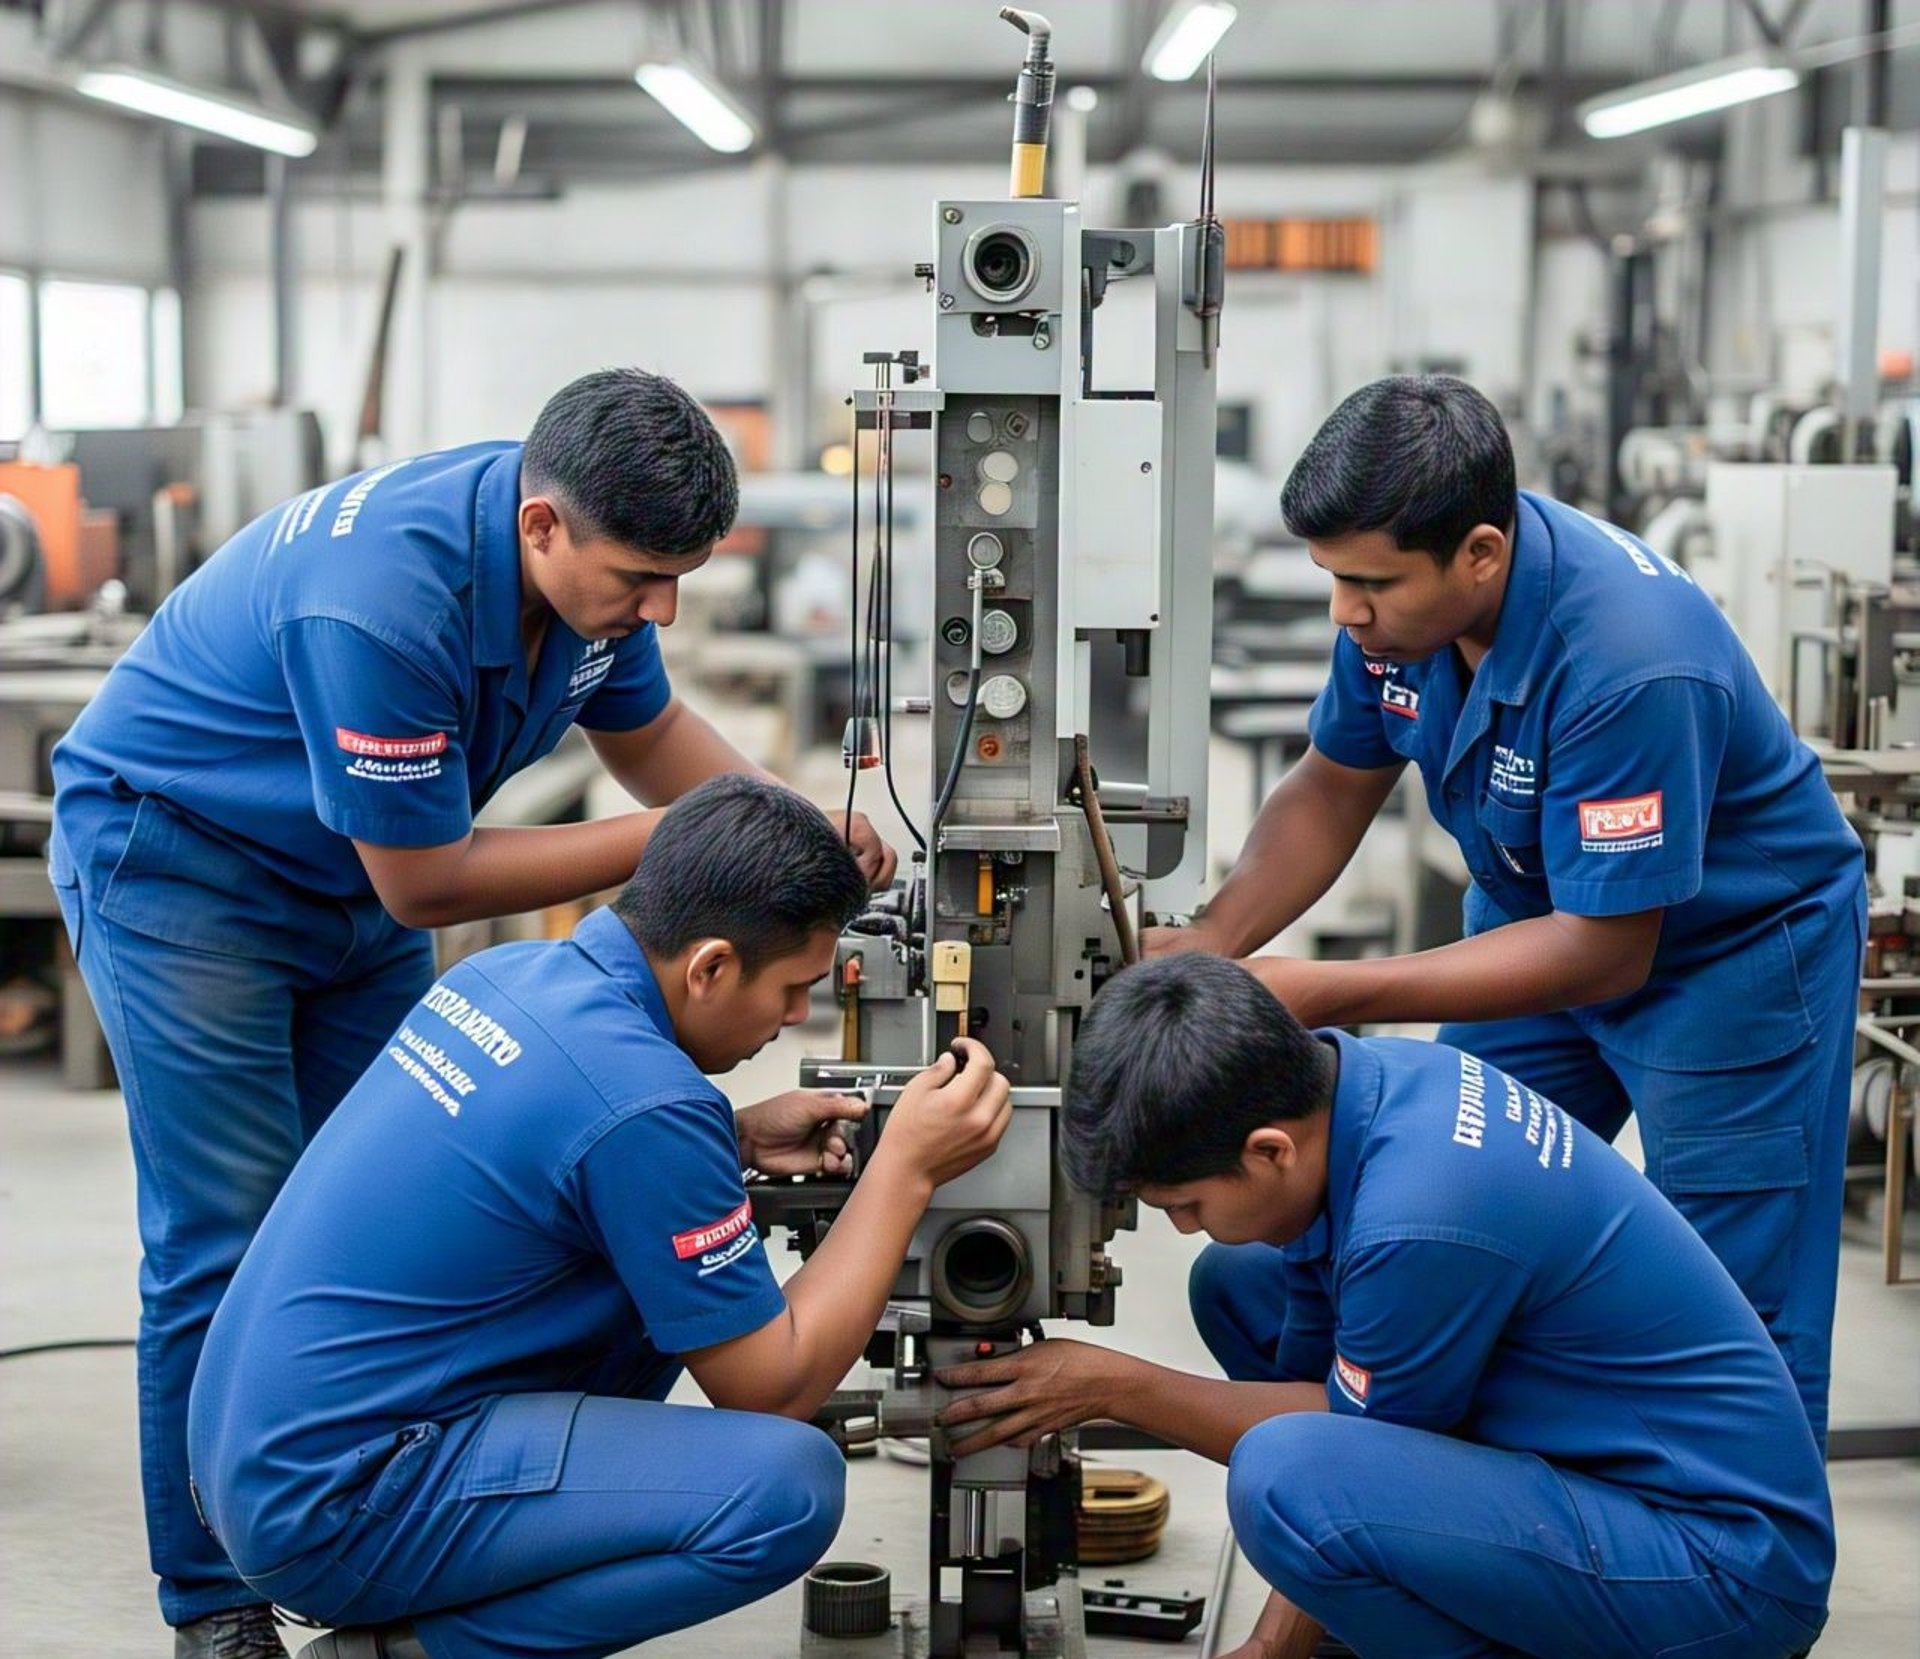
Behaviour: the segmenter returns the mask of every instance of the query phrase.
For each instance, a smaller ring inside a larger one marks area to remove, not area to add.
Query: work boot
[[[269,1606],[258,1603],[221,1611],[179,1627],[175,1632],[174,1659],[286,1659],[286,1651]]]
[[[403,1622],[376,1627],[345,1628],[324,1634],[300,1649],[296,1659],[428,1659],[426,1650],[415,1634],[412,1624]]]

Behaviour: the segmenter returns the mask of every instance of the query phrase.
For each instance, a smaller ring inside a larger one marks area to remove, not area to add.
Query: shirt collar
[[[1479,668],[1491,699],[1514,706],[1527,702],[1537,660],[1537,648],[1546,620],[1554,566],[1554,542],[1547,520],[1528,493],[1519,494],[1507,582],[1493,644]]]
[[[572,941],[636,1002],[658,1033],[670,1041],[677,1040],[667,1004],[645,954],[626,924],[609,907],[601,906],[590,913],[574,929]]]
[[[1339,1073],[1331,1115],[1327,1161],[1327,1212],[1335,1247],[1345,1235],[1360,1174],[1361,1150],[1380,1104],[1383,1074],[1379,1060],[1364,1042],[1336,1029],[1316,1033],[1332,1042],[1339,1057]]]
[[[512,666],[523,655],[520,631],[521,574],[517,517],[520,500],[521,447],[516,445],[499,455],[483,472],[475,500],[472,631],[475,663],[486,668]]]

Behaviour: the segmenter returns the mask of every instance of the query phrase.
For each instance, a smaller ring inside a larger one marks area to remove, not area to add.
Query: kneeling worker
[[[1054,1340],[940,1377],[952,1386],[1006,1385],[953,1403],[943,1417],[964,1452],[1106,1416],[1136,1425],[1230,1465],[1228,1504],[1240,1545],[1277,1593],[1239,1659],[1299,1659],[1326,1625],[1367,1659],[1632,1659],[1674,1651],[1704,1659],[1777,1659],[1806,1650],[1823,1625],[1835,1545],[1822,1461],[1783,1358],[1723,1267],[1662,1194],[1567,1113],[1473,1056],[1440,1044],[1308,1032],[1242,968],[1223,960],[1183,955],[1127,970],[1100,994],[1076,1042],[1062,1137],[1066,1171],[1087,1192],[1131,1194],[1222,1243],[1264,1241],[1287,1289],[1285,1330],[1266,1380],[1206,1381],[1081,1343]]]
[[[839,1383],[873,1331],[929,1194],[991,1153],[1010,1119],[1009,1087],[977,1042],[912,1081],[831,1235],[782,1292],[753,1229],[741,1170],[797,1174],[841,1167],[846,1152],[830,1121],[860,1114],[861,1102],[789,1095],[736,1114],[702,1074],[728,1071],[800,1018],[868,888],[854,856],[819,810],[766,780],[730,776],[694,788],[665,813],[629,885],[564,941],[503,946],[466,961],[436,982],[315,1139],[270,1211],[213,1321],[191,1400],[188,1450],[205,1521],[255,1591],[336,1629],[303,1650],[310,1659],[604,1655],[757,1599],[806,1571],[834,1537],[843,1505],[841,1454],[804,1421]],[[683,1362],[718,1410],[662,1404]]]

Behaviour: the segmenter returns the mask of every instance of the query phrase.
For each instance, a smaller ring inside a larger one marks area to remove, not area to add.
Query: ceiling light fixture
[[[297,119],[270,114],[256,105],[187,85],[143,69],[119,66],[83,69],[74,80],[75,89],[83,95],[140,114],[180,124],[292,158],[308,157],[317,149],[318,131]]]
[[[1172,82],[1188,80],[1200,68],[1236,19],[1237,7],[1222,0],[1182,0],[1169,8],[1148,44],[1142,60],[1146,72],[1157,80]]]
[[[718,85],[689,64],[676,59],[643,62],[633,71],[636,83],[707,146],[722,153],[742,153],[755,142],[756,128],[748,113]]]
[[[1752,53],[1717,61],[1680,73],[1634,84],[1582,103],[1577,112],[1588,135],[1600,139],[1624,136],[1715,112],[1793,89],[1802,80],[1800,70],[1776,54]]]

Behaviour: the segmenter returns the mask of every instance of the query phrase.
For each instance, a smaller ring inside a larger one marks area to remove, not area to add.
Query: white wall
[[[0,264],[36,270],[55,276],[108,278],[158,284],[168,280],[163,139],[152,123],[122,119],[35,94],[0,88]]]
[[[635,363],[670,374],[707,399],[771,397],[775,355],[800,350],[812,382],[799,422],[812,441],[840,435],[844,393],[862,378],[862,351],[931,348],[929,303],[910,270],[930,252],[934,200],[1002,195],[1002,168],[802,168],[762,164],[657,184],[573,189],[556,201],[463,205],[447,220],[429,303],[428,442],[439,444],[524,431],[547,394],[578,372],[612,363]],[[1382,269],[1371,276],[1231,275],[1223,327],[1221,398],[1255,403],[1257,459],[1278,477],[1337,397],[1394,365],[1451,357],[1505,400],[1521,385],[1530,274],[1531,185],[1448,166],[1420,169],[1241,168],[1220,180],[1220,210],[1228,216],[1379,215],[1385,228]],[[335,458],[344,458],[366,368],[386,239],[376,205],[314,202],[296,212],[299,329],[295,395],[321,410]],[[263,402],[271,389],[268,217],[260,201],[205,201],[194,207],[189,400],[202,408]],[[1087,191],[1090,217],[1114,223],[1120,181],[1112,169],[1095,169]],[[1110,364],[1125,331],[1109,322]]]

